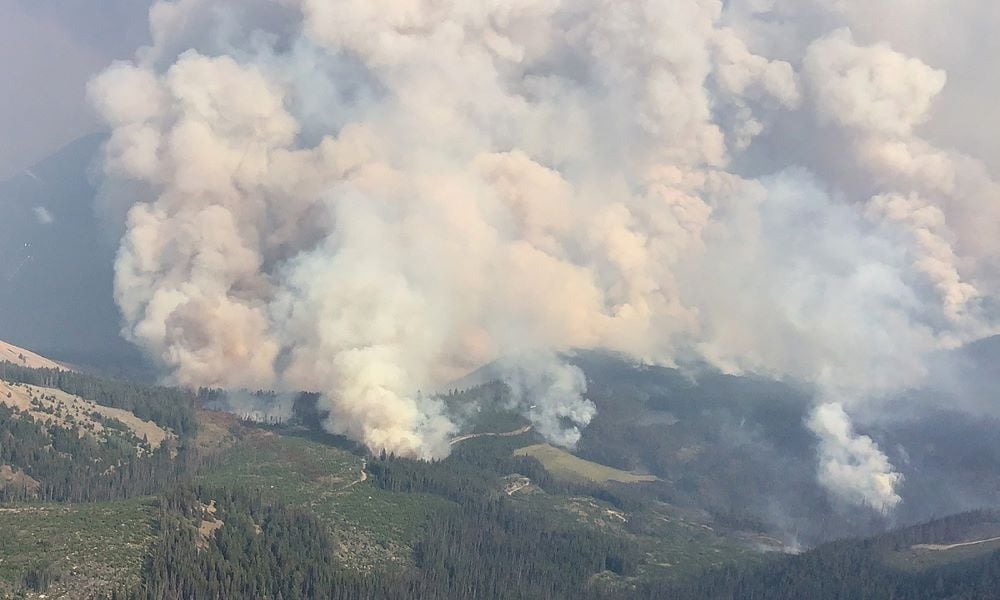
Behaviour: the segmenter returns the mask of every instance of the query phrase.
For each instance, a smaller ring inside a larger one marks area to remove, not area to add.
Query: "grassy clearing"
[[[410,548],[424,526],[441,510],[454,505],[439,497],[421,494],[392,493],[377,488],[368,481],[362,481],[363,458],[346,450],[329,446],[306,436],[285,435],[261,431],[237,444],[226,452],[220,464],[204,473],[199,479],[208,485],[241,486],[260,490],[264,496],[307,509],[328,524],[339,548],[338,556],[345,565],[361,570],[370,570],[378,566],[385,567],[392,563],[408,563],[411,559]]]
[[[234,431],[240,429],[240,424],[237,418],[232,414],[214,411],[201,410],[197,412],[198,430],[194,442],[200,452],[207,455],[212,455],[232,447],[237,441]]]
[[[706,570],[727,564],[761,560],[762,556],[755,546],[730,531],[716,528],[707,514],[701,515],[656,502],[647,508],[636,512],[628,512],[589,496],[567,496],[542,493],[534,493],[516,497],[532,510],[543,512],[565,521],[568,527],[571,523],[584,524],[625,540],[639,549],[644,554],[635,578],[639,580],[678,579],[696,575]],[[532,456],[538,459],[553,476],[567,481],[601,483],[613,482],[636,483],[656,480],[654,476],[636,474],[581,459],[565,451],[546,444],[538,444],[517,449],[514,454]],[[608,581],[610,585],[627,585],[629,581]]]
[[[655,481],[657,477],[650,475],[641,475],[617,469],[582,459],[563,450],[547,444],[537,444],[516,450],[514,455],[531,456],[539,460],[554,477],[570,481],[579,481],[603,483],[611,481],[626,483],[633,483]]]
[[[155,499],[140,499],[114,502],[72,505],[50,504],[31,504],[0,507],[0,597],[12,597],[26,572],[48,565],[60,578],[45,593],[48,598],[73,597],[90,597],[103,591],[136,584],[145,555],[154,536],[155,516]]]

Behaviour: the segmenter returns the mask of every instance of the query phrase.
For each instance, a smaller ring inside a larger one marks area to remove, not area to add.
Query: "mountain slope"
[[[5,342],[0,339],[0,362],[8,362],[26,367],[40,369],[68,369],[68,367],[25,349]]]
[[[140,362],[137,350],[120,337],[119,315],[113,297],[113,263],[116,243],[101,232],[104,228],[95,213],[95,188],[87,174],[104,138],[98,134],[77,140],[21,174],[0,183],[0,338],[58,360],[83,366],[134,365]]]
[[[100,438],[106,438],[110,433],[131,435],[136,440],[144,440],[153,448],[157,448],[164,440],[176,438],[174,434],[150,421],[138,418],[132,412],[117,408],[103,406],[57,389],[21,384],[11,384],[0,380],[0,404],[30,416],[35,422],[70,429],[76,429],[82,435],[90,433]]]
[[[677,585],[655,584],[641,587],[631,597],[637,599],[670,597],[679,600],[723,599],[736,600],[763,598],[774,600],[869,598],[891,598],[897,600],[986,600],[996,598],[1000,583],[1000,546],[992,540],[1000,529],[1000,511],[981,510],[951,516],[869,538],[848,540],[824,545],[799,555],[780,558],[759,566],[711,571],[696,579]]]

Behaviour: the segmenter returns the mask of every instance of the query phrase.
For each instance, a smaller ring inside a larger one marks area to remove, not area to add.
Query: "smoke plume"
[[[277,424],[289,421],[294,415],[295,394],[289,393],[281,394],[258,392],[254,393],[247,390],[231,390],[217,392],[214,399],[206,403],[207,408],[233,413],[244,420],[260,423]]]
[[[870,437],[856,434],[849,418],[840,404],[830,403],[818,406],[812,413],[806,425],[820,438],[819,482],[832,490],[837,497],[848,503],[866,505],[882,512],[888,512],[902,500],[896,490],[903,477],[894,471],[887,457],[874,443]]]
[[[812,382],[819,402],[808,424],[821,440],[818,478],[840,498],[888,509],[900,501],[900,478],[872,440],[855,432],[848,414],[877,413],[879,397],[921,381],[927,354],[992,332],[989,298],[997,284],[998,185],[976,149],[989,142],[935,135],[935,107],[955,111],[945,67],[969,61],[936,55],[894,32],[872,31],[869,2],[722,0],[159,0],[149,13],[153,44],[103,72],[90,86],[92,101],[112,129],[103,160],[102,206],[121,227],[115,291],[129,338],[139,343],[183,385],[322,391],[330,428],[378,449],[427,458],[444,455],[456,427],[431,391],[494,360],[535,428],[555,443],[572,446],[594,414],[582,373],[558,357],[575,349],[606,348],[655,365],[698,357],[728,372],[753,372]]]

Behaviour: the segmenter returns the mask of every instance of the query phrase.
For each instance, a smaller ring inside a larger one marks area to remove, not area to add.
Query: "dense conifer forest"
[[[681,600],[721,599],[746,600],[765,598],[778,600],[868,598],[902,600],[985,600],[1000,597],[1000,549],[964,559],[917,570],[912,562],[885,560],[892,553],[916,544],[928,544],[955,539],[970,531],[995,531],[1000,519],[999,511],[972,511],[866,539],[840,541],[824,545],[798,556],[783,557],[756,567],[732,567],[709,572],[679,584],[657,583],[641,586],[626,596],[639,600],[670,598]],[[623,597],[616,593],[597,597],[612,598]]]
[[[501,501],[489,501],[445,515],[421,537],[414,550],[415,568],[395,573],[360,574],[346,571],[331,560],[334,538],[313,516],[288,507],[264,502],[259,496],[241,491],[179,487],[162,496],[160,511],[160,536],[145,567],[142,588],[129,596],[137,599],[184,598],[282,598],[287,600],[313,598],[433,598],[575,598],[581,595],[591,575],[607,570],[627,575],[634,565],[626,547],[583,530],[567,530],[518,512]],[[198,528],[205,518],[224,523],[216,536],[201,539]]]
[[[1000,582],[1000,552],[915,573],[884,564],[879,552],[913,543],[942,539],[987,520],[996,521],[998,515],[974,512],[866,540],[850,540],[826,545],[799,556],[777,557],[756,567],[739,566],[709,571],[683,581],[608,588],[595,576],[601,573],[632,574],[636,558],[631,548],[591,532],[556,527],[535,515],[522,514],[502,500],[473,503],[444,516],[426,531],[414,548],[415,568],[399,572],[364,574],[346,572],[329,559],[335,538],[309,514],[263,501],[260,497],[240,491],[182,487],[162,496],[160,516],[161,534],[146,565],[143,587],[130,598],[354,598],[433,599],[464,598],[530,599],[550,598],[625,599],[802,599],[869,598],[965,600],[994,598]],[[219,534],[200,545],[198,525],[205,517],[225,522]]]

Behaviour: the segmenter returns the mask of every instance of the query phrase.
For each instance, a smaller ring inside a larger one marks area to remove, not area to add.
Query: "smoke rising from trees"
[[[811,382],[819,401],[807,424],[821,439],[818,476],[840,499],[888,509],[898,503],[900,479],[872,439],[854,432],[849,413],[877,411],[879,397],[921,381],[927,354],[992,333],[994,312],[984,299],[996,293],[1000,187],[970,141],[931,135],[938,98],[947,96],[949,73],[910,40],[905,54],[871,28],[868,3],[807,1],[519,0],[160,0],[149,13],[153,45],[105,71],[90,84],[91,99],[112,130],[104,155],[101,206],[122,229],[115,288],[129,338],[140,344],[183,385],[322,391],[330,428],[380,450],[428,458],[444,455],[456,426],[430,391],[496,359],[536,428],[554,442],[571,447],[594,414],[582,373],[559,356],[574,349],[605,348],[657,365],[695,357],[728,372],[753,372]]]

